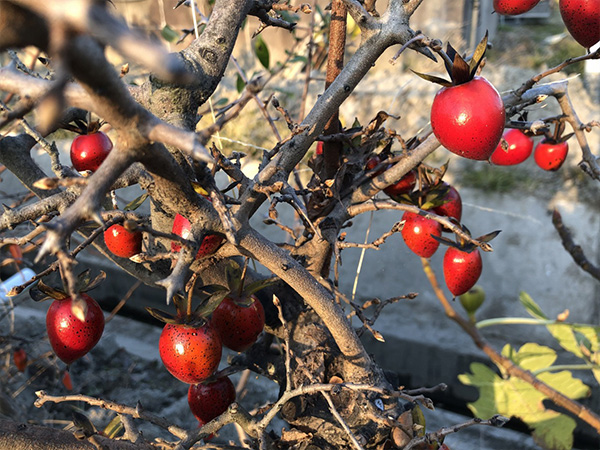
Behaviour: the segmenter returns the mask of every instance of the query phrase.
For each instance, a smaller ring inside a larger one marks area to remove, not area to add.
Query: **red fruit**
[[[211,383],[190,385],[188,392],[188,403],[191,411],[199,422],[200,426],[204,425],[222,414],[236,399],[236,392],[233,384],[228,377],[222,377]]]
[[[110,139],[105,133],[100,131],[90,134],[77,136],[72,143],[70,151],[70,155],[73,166],[77,171],[86,171],[84,170],[96,171],[112,149],[113,145]]]
[[[223,240],[221,236],[214,234],[209,234],[204,237],[201,243],[197,254],[196,259],[206,256],[215,252],[221,244]],[[189,220],[179,214],[176,214],[172,228],[172,233],[186,239],[190,237],[191,224]],[[171,244],[171,250],[178,253],[181,249],[181,245],[174,241]]]
[[[217,332],[208,322],[202,326],[196,327],[183,324],[165,324],[159,340],[159,352],[163,363],[171,374],[184,383],[193,384],[203,381],[211,375],[217,368],[220,361],[222,352],[221,341]]]
[[[396,183],[385,188],[384,191],[387,195],[392,196],[396,196],[404,194],[411,192],[414,188],[416,184],[417,176],[416,171],[413,170],[409,172]]]
[[[368,172],[369,171],[373,169],[379,165],[382,161],[382,160],[377,154],[366,161],[365,168]],[[385,165],[376,172],[370,175],[373,177],[380,175],[388,168]]]
[[[317,154],[315,155],[322,155],[323,153],[323,142],[321,141],[317,141],[316,149],[315,153]]]
[[[440,143],[450,151],[465,158],[477,160],[487,160],[496,148],[503,132],[505,121],[505,111],[501,97],[494,87],[484,78],[475,76],[472,80],[465,83],[443,88],[437,93],[434,99],[431,111],[431,123],[433,131]]]
[[[68,391],[72,391],[73,389],[72,379],[68,370],[65,370],[62,375],[61,380],[64,386]]]
[[[104,238],[106,246],[114,255],[125,258],[128,258],[141,252],[142,234],[140,231],[128,231],[126,228],[119,224],[115,224],[108,228],[104,233]]]
[[[562,166],[566,158],[568,151],[568,142],[562,142],[558,143],[545,139],[540,142],[537,145],[534,152],[534,159],[538,166],[543,169],[549,171],[556,171]]]
[[[441,236],[441,225],[432,219],[428,219],[418,214],[406,211],[402,218],[405,222],[401,232],[406,245],[416,254],[422,257],[429,258],[434,254],[439,246],[439,242],[430,235]]]
[[[569,32],[577,42],[586,48],[590,48],[600,41],[600,0],[559,0],[559,8],[563,21]]]
[[[264,310],[258,298],[253,296],[236,299],[227,296],[212,313],[211,323],[218,332],[224,345],[234,351],[241,352],[253,345],[264,328],[265,320]]]
[[[502,15],[517,15],[522,14],[534,8],[538,4],[540,0],[494,0],[493,5],[495,12]]]
[[[437,207],[433,208],[433,212],[437,214],[442,216],[451,217],[455,218],[459,223],[462,216],[462,201],[459,193],[454,187],[444,183],[448,188],[447,194],[444,197],[444,203]]]
[[[69,364],[85,355],[96,345],[103,333],[105,321],[103,313],[97,302],[87,294],[81,293],[80,295],[87,305],[87,311],[84,321],[80,321],[72,312],[72,301],[70,297],[54,300],[47,311],[46,322],[47,331],[50,343],[56,355],[67,364]]]
[[[506,166],[519,164],[525,161],[531,154],[533,147],[533,141],[521,131],[517,129],[509,129],[504,133],[503,138],[507,145],[506,150],[502,145],[502,139],[490,159],[493,164],[498,165]]]
[[[22,348],[18,348],[14,350],[13,355],[13,361],[15,365],[15,366],[20,372],[24,372],[26,368],[28,359],[26,351]]]
[[[479,249],[468,252],[453,247],[449,247],[444,255],[443,266],[444,276],[447,287],[454,296],[458,296],[464,294],[472,288],[480,277],[482,270],[482,261]]]

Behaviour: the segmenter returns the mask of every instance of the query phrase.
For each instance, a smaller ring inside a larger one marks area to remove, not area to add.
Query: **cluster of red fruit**
[[[468,291],[477,281],[482,271],[482,262],[479,250],[468,244],[450,243],[441,237],[443,228],[439,222],[416,213],[406,211],[402,217],[404,223],[401,233],[406,244],[413,253],[425,258],[430,258],[437,250],[441,242],[449,245],[444,257],[443,269],[445,281],[448,288],[455,297]],[[407,203],[418,204],[421,209],[429,210],[438,215],[450,218],[456,223],[460,223],[462,216],[462,199],[455,187],[438,179],[423,185],[420,189],[416,190],[418,175],[417,170],[412,170],[396,183],[385,188],[384,192],[393,199],[401,203]],[[388,166],[380,155],[369,158],[366,164],[366,170],[371,171],[378,167],[373,176],[382,173]]]
[[[490,158],[490,162],[496,165],[508,166],[520,164],[529,158],[533,149],[533,140],[522,131],[517,129],[510,129],[505,132],[501,141],[493,153]],[[569,147],[566,140],[569,136],[555,138],[553,137],[546,137],[535,146],[534,159],[537,165],[541,168],[548,171],[556,171],[562,166],[566,159]]]
[[[202,425],[223,413],[231,403],[235,402],[235,390],[231,381],[227,376],[216,378],[212,377],[220,362],[223,346],[238,352],[244,351],[254,344],[264,327],[265,320],[264,309],[256,296],[243,294],[237,296],[229,295],[223,299],[212,313],[210,319],[197,315],[188,315],[181,312],[164,326],[159,341],[159,350],[162,361],[167,370],[179,380],[190,385],[188,392],[188,401],[191,411]]]
[[[600,41],[600,0],[559,0],[559,7],[562,19],[569,32],[576,41],[585,48],[590,48]],[[540,0],[494,0],[493,5],[496,12],[503,15],[517,15],[522,14],[532,9],[538,4]]]

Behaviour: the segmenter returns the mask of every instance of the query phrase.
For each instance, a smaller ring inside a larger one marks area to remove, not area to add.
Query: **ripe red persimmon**
[[[495,12],[502,15],[517,15],[522,14],[534,8],[538,4],[540,0],[494,0],[493,5]]]
[[[46,324],[49,341],[56,355],[67,364],[69,364],[87,354],[97,343],[102,335],[105,323],[103,313],[97,302],[87,294],[81,293],[80,295],[87,305],[87,312],[83,321],[79,320],[72,312],[72,297],[54,300],[48,310],[46,317]]]
[[[551,140],[545,139],[536,145],[534,153],[534,158],[537,165],[541,168],[548,171],[556,171],[562,166],[566,159],[568,152],[568,142],[555,142]]]
[[[474,249],[470,253],[454,247],[448,247],[444,256],[443,263],[443,271],[446,284],[451,293],[456,297],[465,293],[473,287],[479,278],[482,272],[482,261],[479,249]]]
[[[600,0],[559,0],[559,7],[562,19],[569,32],[577,42],[586,48],[590,48],[600,41]]]
[[[200,426],[204,425],[222,414],[236,399],[236,393],[235,388],[228,376],[217,378],[214,382],[206,383],[202,383],[190,385],[188,392],[188,404],[191,411],[198,421]]]
[[[265,321],[264,308],[256,296],[252,296],[239,298],[227,297],[222,301],[212,314],[211,324],[218,332],[222,342],[225,346],[235,351],[241,352],[253,345],[264,328]]]
[[[123,225],[115,224],[108,228],[104,233],[104,240],[107,247],[114,255],[124,258],[128,258],[141,252],[142,240],[142,233],[139,231],[128,231]]]
[[[209,234],[204,237],[201,243],[197,254],[196,259],[212,254],[216,251],[223,241],[223,239],[220,235],[214,234]],[[189,238],[191,231],[191,224],[189,220],[179,214],[176,214],[172,228],[172,233],[185,239]],[[171,244],[171,250],[178,253],[181,249],[181,245],[174,241]]]
[[[466,158],[476,160],[488,160],[500,141],[505,123],[505,112],[502,100],[495,87],[484,78],[475,76],[471,81],[453,86],[443,87],[435,96],[431,111],[431,123],[434,134],[443,146],[453,153]]]
[[[491,156],[490,160],[493,164],[505,166],[516,165],[521,163],[528,159],[532,152],[533,146],[533,140],[527,136],[521,131],[517,129],[510,129],[505,132],[501,141],[494,152]],[[503,140],[506,144],[506,148],[503,147]]]
[[[439,242],[430,235],[441,236],[441,225],[432,219],[428,219],[418,214],[406,211],[401,219],[405,221],[401,233],[406,244],[414,253],[422,257],[427,258],[431,257],[436,251],[439,246]]]
[[[72,142],[70,150],[70,157],[74,168],[78,171],[86,171],[84,170],[96,171],[100,165],[109,154],[113,147],[112,140],[104,133],[99,131],[94,133],[77,136]]]
[[[208,323],[196,327],[184,324],[168,323],[164,327],[159,340],[159,351],[162,362],[168,371],[175,377],[184,383],[195,384],[207,379],[217,368],[221,358],[222,350],[221,340],[216,330]]]

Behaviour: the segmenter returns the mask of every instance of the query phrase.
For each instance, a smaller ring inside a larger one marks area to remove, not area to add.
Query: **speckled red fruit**
[[[84,170],[96,171],[100,165],[108,155],[112,149],[113,145],[110,139],[105,133],[100,131],[90,134],[77,136],[72,142],[70,152],[70,157],[74,168],[78,171],[86,171]]]
[[[556,143],[544,139],[536,145],[534,153],[534,158],[537,165],[541,168],[548,171],[556,171],[561,167],[566,159],[568,152],[568,142]]]
[[[487,160],[496,148],[501,138],[505,122],[505,111],[501,97],[492,84],[482,77],[474,77],[471,81],[459,85],[442,88],[435,96],[431,111],[431,123],[434,134],[443,146],[453,153],[466,158],[476,160]]]
[[[228,377],[221,377],[211,383],[190,385],[188,392],[188,403],[191,411],[198,420],[200,425],[204,425],[222,414],[236,399],[236,393],[234,385]]]
[[[441,226],[438,222],[408,211],[404,213],[402,218],[405,222],[401,232],[406,245],[416,254],[422,257],[429,258],[434,254],[439,246],[439,242],[430,235],[441,236]]]
[[[417,178],[416,171],[413,170],[409,172],[396,183],[385,188],[384,191],[387,195],[392,196],[402,195],[411,192],[414,188],[416,184]]]
[[[444,279],[449,290],[455,297],[463,294],[473,287],[481,275],[482,269],[482,261],[479,249],[476,249],[469,253],[450,246],[444,255],[443,264]]]
[[[600,0],[560,0],[559,7],[563,21],[569,32],[577,42],[586,48],[590,48],[595,44],[600,41]]]
[[[493,164],[498,165],[506,166],[519,164],[528,159],[532,152],[533,146],[533,140],[524,134],[521,130],[515,129],[509,129],[504,133],[503,138],[506,142],[507,146],[506,150],[502,146],[502,139],[490,159]]]
[[[159,351],[163,364],[172,375],[184,383],[193,384],[201,382],[210,376],[217,368],[221,358],[222,350],[221,341],[218,334],[208,322],[202,326],[197,328],[181,324],[165,324],[159,340]]]
[[[209,255],[215,252],[221,244],[223,240],[221,236],[214,234],[210,234],[205,236],[201,243],[197,254],[196,259]],[[189,220],[179,214],[176,214],[172,228],[172,233],[187,239],[190,237],[191,231],[191,224]],[[173,241],[171,245],[171,250],[174,252],[179,252],[182,246],[178,243]]]
[[[87,354],[97,343],[102,335],[105,323],[103,313],[97,301],[82,292],[80,295],[87,305],[87,312],[83,323],[72,313],[72,298],[68,298],[60,300],[54,300],[48,310],[46,317],[46,324],[49,341],[56,355],[67,364],[69,364]]]
[[[218,332],[222,342],[225,346],[235,351],[241,352],[253,345],[264,328],[265,320],[264,310],[261,303],[255,296],[251,296],[250,299],[237,300],[231,297],[226,297],[219,305],[212,314],[211,324]],[[249,300],[251,303],[246,305]]]
[[[517,15],[522,14],[534,8],[538,4],[540,0],[494,0],[493,5],[495,12],[502,15]]]
[[[119,224],[115,224],[108,228],[104,233],[104,240],[107,247],[114,255],[124,258],[128,258],[141,252],[142,240],[142,233],[139,231],[129,231]]]
[[[442,216],[451,217],[455,218],[460,223],[462,216],[462,200],[458,191],[454,187],[444,183],[448,188],[447,194],[445,195],[443,204],[437,207],[433,208],[433,212],[437,214]]]

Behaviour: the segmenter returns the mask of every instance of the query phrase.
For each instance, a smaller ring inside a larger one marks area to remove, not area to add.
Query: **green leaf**
[[[226,105],[228,102],[229,101],[228,98],[220,98],[219,100],[213,103],[214,108],[215,107],[218,107]]]
[[[269,65],[270,59],[268,47],[262,37],[260,35],[254,39],[254,50],[257,57],[262,65],[267,69],[269,69]]]
[[[526,293],[523,290],[520,294],[519,299],[521,303],[532,317],[543,320],[550,320],[543,312],[537,303]]]
[[[305,64],[306,63],[308,62],[307,58],[303,56],[299,55],[295,55],[295,56],[291,58],[289,62],[292,63],[300,62]]]
[[[510,358],[515,364],[526,370],[534,371],[551,366],[555,361],[557,357],[556,352],[552,349],[548,347],[539,345],[535,343],[525,343],[516,354],[515,354],[507,343],[502,352],[503,356]]]
[[[139,208],[144,202],[147,199],[149,195],[148,193],[145,193],[140,196],[136,198],[126,205],[124,208],[125,211],[133,211]]]
[[[178,39],[179,35],[175,30],[168,25],[165,25],[161,31],[161,34],[164,39],[169,42],[174,42]]]
[[[586,359],[580,345],[579,341],[583,342],[582,335],[589,344],[589,351],[594,353],[599,350],[598,334],[600,333],[600,327],[595,326],[561,323],[556,323],[558,324],[547,325],[547,329],[558,342],[561,347],[579,358]]]
[[[236,89],[238,93],[240,93],[244,90],[245,86],[245,83],[240,75],[238,73],[236,83]]]
[[[248,284],[244,287],[243,292],[245,295],[249,296],[267,287],[276,283],[280,279],[277,277],[272,277],[267,279],[263,280],[256,281],[252,283]]]
[[[463,384],[478,387],[480,395],[477,401],[468,405],[475,416],[484,419],[488,419],[497,413],[507,417],[516,416],[529,425],[533,430],[534,439],[544,448],[558,450],[569,450],[573,444],[572,434],[576,422],[571,418],[551,409],[546,409],[543,402],[549,399],[528,383],[516,377],[500,377],[491,369],[481,363],[472,363],[470,367],[471,373],[461,374],[458,378]],[[508,344],[503,350],[503,355],[507,355],[524,369],[529,370],[546,367],[554,362],[556,356],[553,350],[533,343],[524,344],[516,353]],[[544,372],[537,375],[540,380],[572,399],[577,399],[589,395],[590,389],[581,380],[574,378],[569,371],[554,372]]]
[[[103,434],[110,439],[116,438],[124,429],[123,424],[119,415],[116,415],[103,430]]]
[[[225,289],[217,291],[196,308],[195,315],[200,317],[207,318],[220,304],[227,295],[229,295],[229,291]]]

